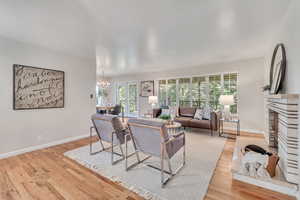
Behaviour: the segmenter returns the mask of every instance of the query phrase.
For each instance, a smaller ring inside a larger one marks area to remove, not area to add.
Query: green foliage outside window
[[[222,93],[221,84],[221,75],[212,75],[214,76],[209,76],[209,104],[212,109],[217,110],[221,109],[221,105],[219,103],[219,98]]]
[[[137,112],[137,85],[135,84],[129,84],[129,113],[132,113]]]
[[[176,97],[177,99],[176,83],[176,79],[171,79],[166,83],[168,83],[167,86],[168,101],[168,105],[171,106],[176,106],[177,102],[177,101]]]
[[[117,103],[119,104],[124,108],[124,112],[126,112],[125,108],[126,109],[127,98],[126,91],[126,86],[118,86],[118,93],[117,98],[118,96]]]
[[[118,86],[117,91],[117,103],[121,105],[123,107],[124,111],[124,113],[127,113],[134,114],[138,112],[138,94],[137,83],[125,83],[127,84],[120,85]]]
[[[208,92],[207,94],[208,88],[208,84],[206,80],[206,77],[194,77],[192,78],[191,89],[191,93],[192,107],[199,108],[203,108],[207,102],[208,98]]]
[[[222,76],[221,74],[217,75],[206,76],[189,78],[184,78],[164,80],[159,80],[159,102],[160,106],[176,106],[178,98],[179,106],[203,108],[204,106],[209,105],[212,109],[217,110],[222,109],[222,105],[219,104],[219,98],[221,94],[228,95],[234,95],[236,103],[230,107],[232,113],[237,113],[237,73],[227,73]],[[223,83],[221,82],[223,77]]]
[[[179,98],[179,102],[180,106],[187,107],[191,106],[190,105],[191,100],[190,99],[190,78],[182,78],[180,80],[179,78],[178,87],[179,94],[178,92]]]
[[[167,98],[166,84],[166,80],[160,80],[159,83],[159,105],[162,106],[166,106],[167,104],[166,98]]]

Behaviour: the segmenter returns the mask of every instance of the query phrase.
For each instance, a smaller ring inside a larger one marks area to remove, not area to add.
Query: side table
[[[240,136],[240,120],[238,119],[226,119],[223,118],[219,119],[219,135],[220,137],[224,137],[232,139],[236,139],[236,136]],[[229,123],[236,124],[236,134],[225,133],[224,130],[224,122]],[[235,137],[231,137],[230,135],[235,135]]]
[[[177,122],[173,122],[173,124],[167,124],[166,126],[167,130],[170,135],[175,135],[179,132],[180,132],[182,127],[181,123]]]

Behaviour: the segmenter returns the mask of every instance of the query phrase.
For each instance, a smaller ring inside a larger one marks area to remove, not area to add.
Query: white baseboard
[[[264,133],[261,131],[253,129],[241,129],[241,131],[246,132],[252,133],[255,134],[263,135]]]
[[[253,129],[242,129],[239,131],[243,132],[247,132],[255,134],[263,135],[264,133],[261,131]],[[228,127],[224,127],[225,130],[234,131],[236,131],[236,128]]]
[[[88,137],[90,135],[88,134],[84,135],[83,135],[72,137],[67,138],[60,140],[54,141],[49,143],[38,145],[25,148],[13,151],[1,154],[0,155],[0,159],[8,158],[9,157],[19,155],[25,153],[30,152],[41,149],[57,145],[73,141]]]

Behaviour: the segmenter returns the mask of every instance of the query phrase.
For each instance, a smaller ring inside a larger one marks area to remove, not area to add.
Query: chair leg
[[[101,139],[100,140],[100,144],[101,144],[103,151],[105,148]]]
[[[128,155],[128,137],[132,137],[130,135],[126,135],[125,138],[125,170],[127,171],[132,168],[146,160],[150,158],[152,156],[149,156],[145,158],[142,160],[140,160],[140,158],[134,142],[131,138],[131,140],[133,144],[134,150],[134,152]],[[128,158],[134,155],[135,155],[136,155],[137,160],[138,161],[130,166],[128,166]]]
[[[120,151],[123,157],[124,157],[124,154],[123,149],[121,145],[119,145]]]
[[[167,154],[166,156],[165,144],[162,144],[161,149],[161,186],[162,188],[181,170],[185,166],[186,160],[186,150],[185,143],[186,143],[185,139],[185,135],[184,133],[184,137],[183,154],[183,162],[181,166],[180,166],[173,172],[171,165],[171,161]],[[169,172],[164,170],[164,161],[165,155],[167,160],[168,160]],[[164,179],[164,173],[166,173],[170,176],[168,178]]]
[[[125,170],[127,170],[128,162],[128,155],[127,157],[128,153],[128,149],[127,138],[129,135],[125,135]]]
[[[161,161],[161,187],[165,186],[164,185],[164,146],[165,145],[161,144],[161,159],[160,157]]]
[[[94,128],[92,125],[90,128],[90,139],[89,137],[90,141],[90,155],[92,152],[92,132]]]
[[[113,135],[112,133],[112,137],[111,150],[111,162],[112,166],[114,164],[113,157],[114,159],[113,153],[114,155],[114,146],[113,139]]]
[[[173,173],[170,160],[171,159],[167,158],[169,171],[173,176]]]
[[[186,138],[184,133],[184,139],[183,152],[183,165],[185,165],[186,159]]]
[[[119,154],[115,152],[114,151],[114,146],[117,146],[115,145],[114,144],[114,140],[113,138],[114,132],[112,132],[111,139],[111,164],[114,165],[119,162],[125,159],[125,158],[122,147],[121,148],[121,144],[118,145],[121,151],[121,154]],[[122,157],[123,158],[117,159],[119,160],[114,160],[114,154],[115,154]]]
[[[102,142],[101,138],[99,138],[99,141],[102,147],[102,150],[96,151],[98,152],[93,152],[92,145],[93,147],[92,135],[93,129],[96,129],[93,127],[94,126],[90,127],[90,155],[94,155],[98,153],[102,152],[106,150]]]

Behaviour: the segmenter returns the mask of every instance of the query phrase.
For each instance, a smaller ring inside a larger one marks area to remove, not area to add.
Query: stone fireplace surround
[[[299,95],[271,95],[266,97],[267,105],[267,119],[268,130],[265,135],[269,146],[275,148],[278,152],[279,158],[280,156],[279,166],[283,173],[287,181],[291,183],[298,184],[298,164],[299,154],[298,143],[299,135],[298,131],[299,115]]]
[[[236,142],[232,164],[232,171],[234,179],[252,184],[292,196],[297,196],[299,192],[298,186],[299,182],[298,171],[299,151],[298,147],[299,131],[298,125],[299,123],[299,95],[295,94],[281,94],[279,95],[269,95],[265,97],[266,107],[266,123],[267,127],[265,133],[265,140],[262,138],[257,138],[239,137]],[[276,176],[269,180],[247,176],[239,173],[241,162],[243,156],[241,151],[247,144],[255,144],[273,152],[277,152],[280,158],[279,163],[276,169]]]

